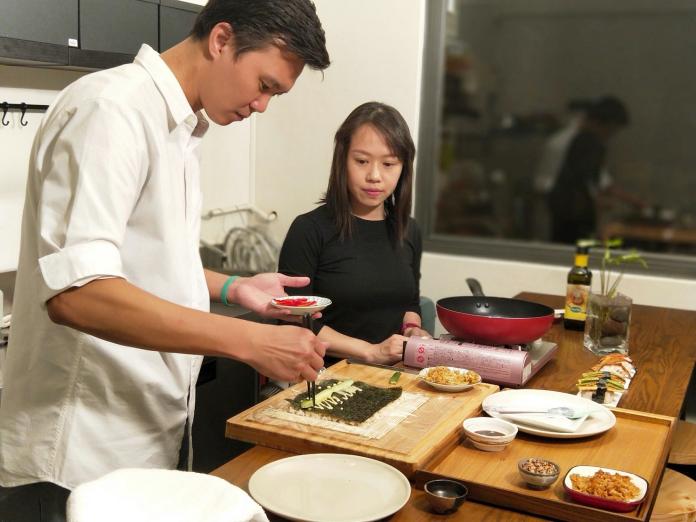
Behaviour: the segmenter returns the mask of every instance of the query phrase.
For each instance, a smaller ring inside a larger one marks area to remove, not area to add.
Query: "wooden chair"
[[[652,522],[658,521],[663,522],[692,522],[696,521],[696,482],[687,476],[667,468],[664,474],[653,509],[650,520]]]
[[[670,464],[687,465],[696,465],[696,424],[689,422],[680,420],[677,424],[668,461]]]

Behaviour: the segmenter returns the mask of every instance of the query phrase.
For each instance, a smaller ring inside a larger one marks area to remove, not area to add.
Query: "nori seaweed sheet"
[[[346,422],[359,424],[367,420],[378,411],[401,396],[402,392],[402,387],[380,388],[361,381],[356,381],[352,385],[362,390],[351,397],[344,399],[343,403],[330,410],[313,408],[302,409],[300,405],[301,401],[308,398],[308,394],[304,392],[291,399],[286,399],[295,409],[319,414]],[[334,379],[328,379],[317,384],[316,393],[339,382]]]

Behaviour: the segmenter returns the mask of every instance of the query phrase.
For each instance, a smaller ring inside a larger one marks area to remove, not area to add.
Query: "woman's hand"
[[[407,337],[398,334],[394,334],[387,339],[380,343],[371,345],[365,358],[368,362],[372,362],[380,364],[393,364],[402,359],[403,343],[407,341]]]
[[[425,330],[419,327],[412,327],[405,330],[404,335],[407,337],[419,337],[432,338],[432,336]]]

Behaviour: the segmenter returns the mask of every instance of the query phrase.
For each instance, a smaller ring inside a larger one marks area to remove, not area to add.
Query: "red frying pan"
[[[542,304],[516,299],[485,296],[478,281],[474,279],[467,279],[467,283],[474,296],[449,297],[438,300],[436,304],[438,318],[446,330],[459,339],[492,345],[529,343],[539,338],[549,330],[554,320],[554,310]]]

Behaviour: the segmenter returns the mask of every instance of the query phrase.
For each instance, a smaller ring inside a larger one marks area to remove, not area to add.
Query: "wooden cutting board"
[[[574,522],[617,521],[647,521],[659,485],[671,444],[675,421],[672,417],[615,408],[616,424],[610,431],[595,436],[577,439],[552,439],[519,433],[515,440],[501,453],[488,453],[477,450],[466,441],[458,445],[443,459],[427,466],[416,474],[415,479],[418,488],[429,479],[448,477],[463,481],[469,488],[469,499],[520,510],[558,520]],[[634,473],[646,479],[649,485],[645,501],[636,510],[626,513],[617,513],[590,507],[571,501],[564,491],[563,480],[568,470],[577,465],[590,465]],[[528,488],[518,473],[518,460],[529,457],[540,457],[554,461],[561,468],[560,477],[548,490],[534,490]]]
[[[226,437],[297,453],[337,452],[353,454],[376,458],[394,466],[409,477],[419,469],[444,457],[460,442],[462,434],[461,424],[464,419],[480,414],[482,399],[500,389],[495,385],[483,383],[463,392],[450,393],[437,391],[412,374],[402,373],[398,384],[405,391],[427,396],[428,400],[406,419],[381,438],[373,439],[323,428],[306,426],[282,420],[264,418],[263,411],[271,407],[283,404],[285,400],[305,391],[306,383],[300,383],[227,420]],[[386,388],[394,370],[377,368],[341,361],[327,370],[322,378],[351,379]]]

